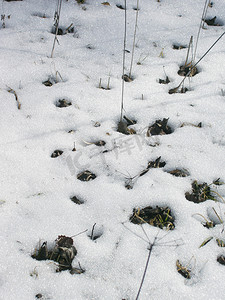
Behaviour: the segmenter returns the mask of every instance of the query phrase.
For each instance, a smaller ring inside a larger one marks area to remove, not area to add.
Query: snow
[[[140,5],[133,70],[134,82],[125,83],[124,104],[124,115],[137,121],[132,127],[138,134],[125,135],[116,131],[120,116],[124,22],[124,11],[115,6],[125,1],[109,0],[110,6],[103,5],[101,0],[87,0],[80,5],[74,0],[63,0],[59,25],[66,29],[72,22],[76,31],[59,37],[52,58],[50,58],[54,37],[51,33],[57,1],[1,1],[1,15],[6,15],[5,28],[0,24],[0,63],[1,67],[0,90],[0,217],[1,221],[0,250],[0,300],[31,300],[41,293],[41,299],[68,300],[121,299],[135,299],[142,279],[150,245],[156,237],[139,299],[224,299],[225,291],[224,283],[225,278],[224,265],[217,263],[217,257],[225,254],[224,248],[217,246],[216,238],[224,240],[224,208],[225,186],[210,185],[218,202],[210,200],[200,203],[189,202],[185,197],[185,192],[191,192],[193,181],[210,184],[219,177],[223,183],[225,179],[224,131],[225,121],[224,113],[225,109],[224,36],[198,65],[199,73],[195,77],[185,80],[186,93],[168,94],[169,89],[176,87],[182,79],[177,73],[179,66],[185,63],[187,49],[175,50],[171,48],[174,43],[188,46],[191,34],[195,45],[205,0],[190,1],[142,0]],[[71,275],[68,270],[56,273],[56,263],[50,260],[37,261],[30,256],[45,240],[50,247],[60,234],[72,237],[78,253],[72,263],[72,267],[83,267],[84,273]],[[175,229],[169,231],[146,224],[139,225],[129,222],[134,209],[157,205],[170,208],[175,219]],[[224,31],[224,26],[207,26],[201,30],[196,59],[197,61]],[[131,51],[136,13],[136,0],[129,0],[127,4],[127,50]],[[164,118],[169,118],[168,124],[173,130],[172,134],[146,137],[147,127]],[[224,0],[214,0],[212,8],[208,8],[207,17],[212,18],[216,16],[224,24]],[[148,162],[159,158],[167,163],[163,168],[151,169],[141,177],[137,175],[147,168]],[[83,182],[77,179],[77,175],[87,169],[97,176],[93,181]],[[177,272],[176,260],[191,271],[191,279],[186,279]],[[190,175],[183,178],[173,176],[167,172],[175,169],[186,169]],[[72,102],[71,106],[60,108],[55,105],[58,99],[66,99]],[[51,87],[46,87],[41,83],[50,78],[56,78],[58,82]],[[209,229],[203,226],[205,219],[214,221],[218,225]],[[159,79],[165,79],[164,69],[170,80],[170,84],[159,84]],[[131,53],[126,52],[126,72],[129,71]],[[50,157],[55,150],[62,150],[63,154],[55,159]],[[105,88],[110,76],[110,90],[99,89],[99,80]],[[71,202],[74,195],[85,202],[80,205]],[[134,176],[133,188],[129,190],[124,187]],[[101,236],[94,241],[90,239],[95,222],[94,233]],[[105,146],[100,147],[93,144],[101,140],[106,141]],[[204,246],[199,247],[209,236],[214,238]],[[19,110],[15,92],[21,105]],[[194,127],[201,122],[203,127]]]

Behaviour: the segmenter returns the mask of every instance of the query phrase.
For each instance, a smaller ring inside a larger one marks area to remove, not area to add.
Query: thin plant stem
[[[149,244],[149,240],[150,239],[146,240],[141,236],[136,233],[130,229],[124,224],[125,222],[122,223],[122,224],[125,228],[136,236],[143,240],[144,241]]]
[[[204,6],[202,15],[200,24],[197,36],[195,48],[193,62],[195,61],[197,49],[199,37],[200,36],[200,32],[202,28],[202,26],[205,20],[207,9],[208,5],[210,0],[206,0]]]
[[[187,65],[189,56],[190,49],[193,41],[193,36],[191,36],[189,43],[188,50],[185,63],[185,67]]]
[[[133,65],[134,54],[135,44],[136,38],[137,26],[138,20],[139,4],[139,0],[137,0],[137,5],[136,16],[135,27],[134,31],[133,44],[132,50],[131,61],[129,76],[131,78],[132,69]]]
[[[51,58],[53,58],[53,56],[56,40],[57,42],[57,37],[59,26],[60,13],[61,13],[62,0],[58,0],[57,7],[57,9],[55,13],[56,21],[56,30],[54,40],[52,49],[51,54]]]
[[[153,243],[149,243],[149,249],[148,249],[149,251],[145,267],[141,282],[137,295],[135,299],[136,300],[140,299],[139,298],[140,293],[143,285],[144,281],[147,271],[151,255],[152,251],[152,249],[154,245],[156,238],[155,236]]]
[[[18,98],[16,91],[11,88],[7,86],[8,90],[7,89],[8,92],[13,94],[15,97],[17,103],[17,107],[20,111],[21,107],[21,104]]]
[[[111,89],[110,88],[110,77],[109,75],[107,86],[107,90]]]
[[[125,83],[124,79],[125,71],[125,59],[126,43],[127,26],[127,5],[126,0],[124,0],[125,7],[124,8],[125,12],[124,19],[124,39],[123,56],[123,66],[122,75],[123,73],[122,78],[122,94],[121,105],[120,122],[122,122],[122,118],[124,106],[124,89]]]
[[[92,228],[91,236],[91,240],[95,239],[94,238],[94,229],[96,225],[96,224],[95,222]]]
[[[79,233],[72,236],[69,237],[72,238],[82,234],[88,231],[88,229],[85,230]]]

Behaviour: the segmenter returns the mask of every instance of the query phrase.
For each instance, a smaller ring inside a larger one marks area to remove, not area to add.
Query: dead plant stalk
[[[135,44],[136,38],[137,26],[138,20],[139,4],[139,0],[137,0],[136,16],[135,27],[134,31],[133,44],[132,49],[131,62],[129,76],[131,79],[132,70],[134,55]]]
[[[149,251],[145,267],[141,282],[137,295],[135,299],[136,300],[140,299],[139,298],[140,293],[143,285],[144,281],[147,271],[151,255],[153,247],[155,243],[156,239],[156,238],[155,236],[153,243],[150,243],[149,241],[149,247],[148,249]]]
[[[125,83],[124,79],[125,71],[125,58],[126,46],[126,42],[127,26],[127,4],[126,0],[124,0],[125,7],[124,8],[125,13],[124,16],[124,39],[123,56],[123,60],[122,81],[122,94],[121,105],[120,122],[122,122],[122,118],[124,106],[124,89]]]
[[[54,17],[55,23],[54,25],[56,29],[55,34],[52,50],[51,54],[51,58],[53,58],[54,48],[55,50],[55,45],[56,41],[58,42],[57,36],[59,27],[59,22],[61,10],[62,2],[62,0],[58,0],[57,7],[57,9],[56,9]]]
[[[17,104],[18,109],[20,110],[21,106],[21,102],[20,104],[16,91],[9,87],[6,87],[9,89],[7,90],[10,94],[11,92],[15,97]]]
[[[210,0],[206,0],[204,6],[202,15],[200,24],[197,36],[195,48],[193,62],[195,61],[197,50],[198,43],[201,29],[202,29],[204,21],[205,21],[207,11],[208,5],[209,7]]]

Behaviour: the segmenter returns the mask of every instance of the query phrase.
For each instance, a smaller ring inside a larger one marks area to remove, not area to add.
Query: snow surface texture
[[[141,0],[139,14],[133,70],[134,82],[125,82],[124,105],[124,115],[137,121],[133,127],[137,134],[127,136],[116,131],[120,115],[124,20],[124,11],[115,5],[125,5],[123,0],[109,0],[109,5],[103,5],[101,0],[86,0],[84,4],[78,4],[75,0],[63,1],[59,25],[66,30],[72,22],[75,31],[58,37],[53,57],[50,58],[54,37],[51,33],[57,1],[50,0],[1,2],[1,15],[5,15],[5,28],[0,24],[0,64],[1,68],[0,89],[0,168],[1,172],[0,207],[1,230],[0,249],[0,300],[28,300],[37,298],[61,300],[98,299],[135,299],[138,291],[149,251],[149,243],[156,239],[139,299],[225,299],[225,266],[217,262],[217,257],[225,254],[224,248],[217,246],[216,238],[225,240],[223,227],[225,204],[217,194],[213,194],[219,202],[210,200],[200,203],[189,202],[184,194],[192,191],[192,181],[210,184],[218,178],[225,181],[225,67],[225,38],[221,39],[198,66],[199,74],[185,81],[186,93],[168,94],[169,89],[176,87],[182,79],[177,72],[186,59],[187,49],[173,50],[174,43],[188,46],[191,35],[196,40],[205,0],[186,1],[174,0]],[[73,236],[85,230],[89,231],[73,238],[78,253],[73,262],[73,267],[81,266],[86,272],[72,275],[67,271],[56,273],[56,263],[49,260],[38,261],[31,257],[37,247],[46,241],[49,246],[60,235]],[[168,231],[146,224],[140,225],[129,222],[134,209],[157,205],[170,208],[175,219],[175,229]],[[200,33],[196,59],[197,61],[224,31],[224,26],[207,26]],[[136,0],[127,0],[127,17],[126,73],[129,69],[136,13]],[[168,135],[146,136],[148,126],[164,118],[169,118],[168,123],[174,133]],[[221,24],[225,23],[225,5],[223,0],[215,0],[207,12],[207,18],[217,17]],[[164,168],[151,169],[142,176],[135,177],[147,167],[149,161],[155,161],[160,156],[166,164]],[[86,182],[77,179],[77,175],[88,169],[96,175],[96,179]],[[191,279],[185,279],[177,270],[176,260],[190,271]],[[184,178],[172,176],[168,171],[183,168],[190,173]],[[212,185],[211,189],[224,198],[225,187]],[[66,99],[73,104],[67,107],[56,107],[58,99]],[[210,229],[203,226],[206,221],[202,216],[218,224]],[[50,78],[59,82],[49,87],[41,83]],[[89,238],[95,223],[94,233],[101,236],[94,241]],[[55,150],[62,150],[64,154],[55,158],[50,157]],[[85,202],[79,205],[71,201],[74,195]],[[102,87],[106,87],[110,76],[109,91],[99,88],[100,77]],[[160,84],[158,79],[166,79],[167,74],[170,84]],[[209,237],[214,238],[200,249],[201,244]],[[105,140],[105,145],[100,147],[93,143]],[[126,183],[133,184],[133,189],[125,189]],[[19,110],[15,95],[21,105]],[[195,126],[201,122],[202,128]],[[215,212],[221,217],[219,222]]]

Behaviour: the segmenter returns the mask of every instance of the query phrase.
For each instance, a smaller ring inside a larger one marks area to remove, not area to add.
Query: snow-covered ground
[[[217,202],[209,199],[198,204],[186,199],[185,194],[192,191],[192,181],[210,184],[219,178],[221,183],[225,181],[225,36],[220,40],[197,66],[200,73],[190,79],[185,80],[186,93],[168,94],[169,90],[178,86],[183,77],[177,74],[180,66],[185,63],[188,48],[173,50],[173,44],[187,46],[192,35],[194,50],[205,0],[186,1],[174,0],[140,0],[133,70],[134,82],[125,82],[123,114],[137,123],[128,127],[135,130],[137,134],[125,135],[116,130],[120,119],[124,25],[124,10],[116,6],[125,4],[123,0],[109,0],[109,5],[103,5],[103,0],[86,0],[83,5],[74,0],[63,0],[60,18],[60,27],[66,29],[73,23],[74,32],[59,36],[52,59],[51,54],[54,36],[51,32],[58,0],[22,0],[1,3],[2,22],[0,26],[0,184],[0,218],[1,222],[0,249],[0,300],[52,299],[57,300],[109,300],[136,299],[146,264],[150,245],[154,242],[139,299],[143,300],[156,299],[225,299],[225,266],[217,261],[218,256],[225,255],[225,248],[218,245],[217,238],[224,247],[225,193],[225,185],[210,185],[211,193]],[[32,257],[45,241],[50,249],[59,235],[72,236],[77,252],[71,267],[86,270],[81,274],[70,274],[69,270],[56,273],[57,263],[51,260],[37,260]],[[205,24],[200,33],[195,62],[199,59],[224,31],[225,17],[225,5],[223,0],[215,0],[207,10],[207,19],[215,18],[223,26],[209,26]],[[149,206],[169,207],[176,227],[172,230],[160,229],[146,223],[139,225],[129,221],[134,209],[141,209]],[[137,0],[127,0],[126,73],[129,72],[136,14]],[[148,127],[162,118],[169,118],[168,123],[172,130],[172,134],[148,136]],[[87,169],[96,175],[95,179],[87,182],[78,180],[77,176]],[[150,168],[143,174],[150,161],[155,161],[159,156],[167,164],[161,168]],[[175,177],[167,172],[182,168],[190,174],[186,177]],[[70,106],[61,108],[56,106],[60,98],[72,102]],[[58,82],[49,87],[42,83],[50,78]],[[74,195],[84,202],[80,205],[70,201]],[[56,149],[64,152],[56,158],[50,157]],[[160,84],[159,79],[165,80],[167,75],[170,80],[170,84]],[[213,228],[205,228],[206,221],[215,223]],[[184,278],[177,270],[189,275],[190,279]],[[106,145],[98,146],[94,144],[99,141],[104,141]],[[101,237],[94,240],[89,237],[93,234]],[[109,79],[109,91],[98,87],[106,87]],[[128,183],[132,189],[125,188]]]

